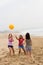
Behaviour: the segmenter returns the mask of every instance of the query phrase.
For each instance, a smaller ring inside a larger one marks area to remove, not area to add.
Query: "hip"
[[[8,49],[9,47],[12,48],[13,48],[13,45],[8,45]]]

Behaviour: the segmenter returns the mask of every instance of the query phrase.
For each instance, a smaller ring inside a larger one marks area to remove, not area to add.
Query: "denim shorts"
[[[26,46],[26,51],[31,51],[32,50],[31,46]]]
[[[20,48],[24,49],[24,46],[23,45],[19,45],[19,49]]]

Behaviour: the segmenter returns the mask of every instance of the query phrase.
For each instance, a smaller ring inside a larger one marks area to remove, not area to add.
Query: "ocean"
[[[29,35],[39,36],[43,36],[43,28],[39,28],[41,29],[26,29],[21,31],[22,34],[26,34],[28,32],[31,34]]]
[[[30,34],[30,35],[37,36],[43,36],[43,28],[32,28],[28,29],[30,28],[24,28],[26,29],[22,29],[18,30],[20,29],[16,30],[8,30],[0,31],[0,33],[9,33],[7,32],[12,33],[17,33],[25,35],[28,31]]]

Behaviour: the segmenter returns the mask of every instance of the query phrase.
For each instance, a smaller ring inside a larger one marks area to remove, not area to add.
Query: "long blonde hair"
[[[21,36],[20,34],[19,39],[23,38],[22,34]]]
[[[14,36],[10,33],[8,36],[8,39]]]

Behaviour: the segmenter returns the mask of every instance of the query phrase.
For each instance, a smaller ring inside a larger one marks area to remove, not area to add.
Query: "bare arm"
[[[13,36],[11,39],[13,43],[14,41]]]
[[[19,37],[15,36],[17,40],[19,39],[17,38]]]

